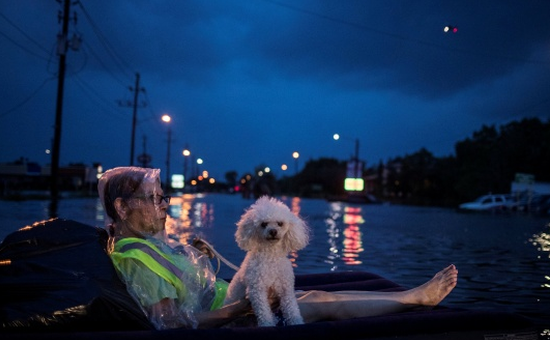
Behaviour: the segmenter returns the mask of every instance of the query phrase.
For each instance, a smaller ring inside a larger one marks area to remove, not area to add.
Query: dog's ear
[[[255,230],[254,226],[256,217],[253,210],[249,210],[244,214],[242,215],[240,220],[237,223],[237,229],[235,235],[235,239],[239,248],[245,251],[251,251],[254,245],[254,236]]]
[[[292,213],[292,217],[288,219],[290,224],[284,239],[284,246],[287,252],[300,250],[304,248],[309,242],[309,229],[304,220],[297,216]]]

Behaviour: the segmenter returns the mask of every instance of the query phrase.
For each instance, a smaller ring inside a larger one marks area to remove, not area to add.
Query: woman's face
[[[145,235],[142,236],[151,236],[163,231],[164,231],[169,204],[161,198],[164,194],[159,181],[144,181],[141,187],[142,194],[137,195],[128,200],[128,205],[131,209],[128,215],[128,222],[130,222],[133,228]]]

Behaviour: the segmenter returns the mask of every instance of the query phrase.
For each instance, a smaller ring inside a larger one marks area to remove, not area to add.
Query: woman
[[[111,241],[110,254],[114,264],[132,296],[136,299],[155,328],[162,329],[181,327],[205,328],[220,326],[252,311],[247,300],[242,300],[230,305],[223,305],[227,283],[215,277],[208,258],[190,246],[171,248],[165,242],[165,225],[170,198],[164,195],[160,182],[160,170],[135,167],[122,167],[109,170],[100,178],[98,186],[99,195],[105,209]],[[345,291],[336,292],[310,291],[297,293],[300,311],[306,323],[323,320],[332,320],[379,315],[406,310],[413,307],[438,305],[457,284],[458,271],[453,264],[436,274],[432,279],[422,285],[406,291],[395,292]]]

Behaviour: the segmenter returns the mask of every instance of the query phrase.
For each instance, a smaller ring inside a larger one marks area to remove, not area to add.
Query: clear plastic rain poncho
[[[166,329],[180,327],[197,328],[196,313],[222,307],[227,283],[222,280],[217,281],[209,258],[193,247],[180,245],[173,247],[168,246],[164,226],[167,216],[160,183],[160,170],[135,167],[122,167],[109,170],[103,174],[98,183],[99,196],[106,212],[105,222],[112,240],[109,251],[112,260],[121,278],[127,286],[128,291],[138,303],[150,321],[156,329]],[[124,201],[124,208],[121,208],[121,201]]]

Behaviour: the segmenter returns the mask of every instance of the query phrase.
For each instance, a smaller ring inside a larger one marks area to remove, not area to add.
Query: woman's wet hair
[[[115,207],[114,203],[117,198],[128,199],[137,194],[141,194],[141,186],[147,173],[147,169],[135,168],[130,168],[126,171],[120,171],[110,176],[104,188],[104,205],[106,213],[113,221],[119,220],[119,217]]]

